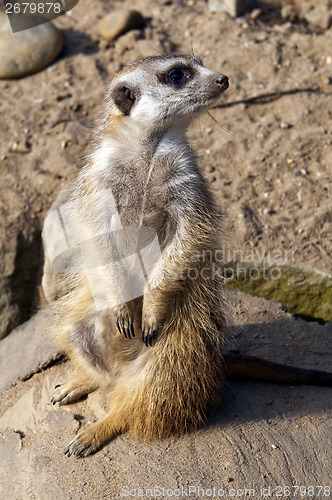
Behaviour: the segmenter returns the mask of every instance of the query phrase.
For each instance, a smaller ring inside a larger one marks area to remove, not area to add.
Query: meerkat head
[[[151,129],[155,131],[166,129],[180,120],[185,123],[189,123],[200,112],[210,107],[228,87],[228,78],[224,75],[206,68],[198,58],[191,56],[159,56],[142,59],[131,64],[117,74],[111,83],[108,93],[108,101],[111,105],[111,114],[122,115],[146,129]]]

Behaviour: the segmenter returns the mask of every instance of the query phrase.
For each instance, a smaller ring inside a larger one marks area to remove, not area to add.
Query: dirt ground
[[[119,500],[123,498],[175,499],[198,498],[239,498],[243,499],[282,498],[289,500],[295,498],[330,499],[332,460],[330,451],[331,435],[331,387],[291,386],[245,381],[228,381],[223,396],[223,402],[200,430],[178,437],[145,443],[136,442],[126,434],[119,436],[97,453],[84,459],[63,455],[67,445],[79,429],[84,429],[105,415],[110,401],[100,391],[90,394],[85,401],[62,407],[50,403],[55,384],[66,381],[72,372],[69,363],[62,363],[38,372],[26,380],[19,380],[12,388],[8,378],[0,399],[0,497],[10,500]],[[227,291],[229,307],[233,311],[234,325],[232,329],[234,339],[227,347],[231,350],[301,367],[331,371],[332,345],[330,340],[332,324],[308,323],[286,312],[281,305],[264,299]],[[24,330],[14,332],[0,343],[0,360],[7,368],[7,374],[15,380],[19,377],[26,379],[33,368],[44,366],[54,355],[43,332],[43,320],[39,313],[34,324],[31,319]],[[27,345],[33,332],[34,362],[14,344]]]
[[[139,57],[164,53],[194,53],[203,58],[206,66],[226,74],[230,79],[230,87],[219,106],[210,112],[216,120],[205,114],[191,127],[190,136],[201,158],[203,169],[225,213],[225,244],[230,260],[235,256],[241,260],[271,260],[312,267],[331,274],[332,206],[331,202],[332,154],[332,27],[326,30],[312,26],[300,17],[312,7],[327,9],[328,0],[297,0],[292,20],[281,18],[281,1],[260,2],[261,14],[231,19],[224,13],[212,13],[204,0],[171,1],[136,0],[134,7],[142,13],[146,21],[145,30],[128,32],[113,43],[103,42],[98,33],[99,20],[113,8],[134,6],[131,1],[81,0],[69,14],[53,22],[63,33],[64,49],[55,63],[43,71],[16,81],[0,81],[0,244],[8,242],[19,234],[30,244],[36,234],[38,250],[43,219],[57,194],[84,163],[107,83],[121,67]],[[54,367],[45,375],[39,374],[9,390],[3,402],[2,413],[19,401],[12,414],[23,415],[26,404],[33,409],[35,399],[39,400],[39,412],[26,415],[31,428],[44,419],[42,440],[31,439],[30,445],[22,444],[20,434],[6,434],[14,450],[7,463],[16,459],[15,450],[23,449],[20,460],[13,468],[12,484],[5,481],[7,469],[3,469],[6,499],[42,498],[120,498],[120,493],[111,495],[110,484],[118,491],[121,485],[153,485],[153,475],[148,465],[155,464],[158,482],[174,487],[200,479],[203,486],[211,485],[215,476],[227,487],[235,480],[238,487],[245,487],[251,474],[259,486],[296,484],[299,478],[318,484],[329,479],[330,457],[325,447],[330,438],[330,389],[284,389],[234,383],[226,393],[226,416],[218,414],[207,429],[176,442],[176,462],[171,441],[140,448],[126,437],[120,437],[112,448],[88,461],[63,462],[58,452],[60,445],[50,452],[50,435],[59,440],[65,425],[64,446],[78,426],[81,410],[93,419],[104,411],[96,399],[93,410],[83,402],[75,418],[50,415],[41,408],[62,368]],[[46,496],[34,496],[35,471],[37,471]],[[35,280],[25,292],[33,297],[38,284]],[[323,351],[313,350],[328,370]],[[290,351],[291,361],[296,362],[297,349],[295,343]],[[279,325],[271,314],[271,336]],[[280,338],[270,352],[275,353],[285,340]],[[34,260],[27,251],[24,265],[29,266]],[[93,484],[103,485],[96,497]],[[294,328],[283,325],[285,335]],[[37,253],[37,266],[41,267],[41,257]],[[79,482],[70,480],[78,472]],[[16,470],[21,482],[15,482]],[[57,428],[52,419],[61,422]]]

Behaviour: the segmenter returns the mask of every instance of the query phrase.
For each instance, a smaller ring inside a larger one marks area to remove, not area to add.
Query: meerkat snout
[[[227,76],[222,74],[214,81],[224,90],[226,90],[229,86],[229,80]]]

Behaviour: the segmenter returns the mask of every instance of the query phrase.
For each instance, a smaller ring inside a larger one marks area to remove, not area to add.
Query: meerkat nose
[[[224,89],[227,89],[229,85],[229,81],[228,77],[224,75],[221,75],[214,81]]]

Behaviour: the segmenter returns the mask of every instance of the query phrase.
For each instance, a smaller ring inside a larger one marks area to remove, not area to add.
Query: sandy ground
[[[106,396],[99,392],[91,393],[86,400],[66,407],[53,406],[50,401],[55,384],[65,381],[72,373],[69,363],[62,363],[35,374],[27,380],[18,382],[2,393],[0,403],[0,485],[1,497],[10,500],[53,500],[145,498],[211,498],[210,490],[217,489],[214,498],[264,498],[261,489],[271,498],[330,498],[332,461],[330,452],[331,432],[331,387],[285,386],[260,383],[227,381],[222,406],[215,411],[201,429],[184,436],[148,443],[137,443],[125,435],[120,436],[94,455],[83,459],[64,456],[64,450],[79,428],[84,428],[105,415],[109,402]],[[310,367],[323,370],[331,370],[331,322],[324,326],[307,323],[285,312],[280,304],[228,291],[229,308],[233,311],[234,325],[232,329],[234,340],[228,345],[228,349],[306,368]],[[47,349],[41,322],[34,343],[36,367],[45,364],[50,355]],[[16,363],[11,364],[12,378],[16,380],[18,372],[26,363],[24,351],[14,351]],[[18,332],[18,342],[25,345],[32,332],[29,323],[24,332]],[[13,357],[11,348],[4,353],[2,346],[10,342],[10,336],[0,344],[0,356]]]

